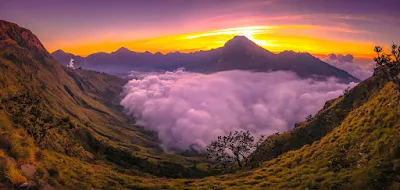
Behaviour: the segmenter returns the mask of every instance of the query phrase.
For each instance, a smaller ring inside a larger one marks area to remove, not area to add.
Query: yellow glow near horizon
[[[248,38],[264,48],[272,52],[279,52],[287,50],[291,50],[301,52],[307,52],[321,55],[333,53],[352,54],[356,57],[370,57],[374,56],[372,49],[374,44],[367,42],[356,42],[345,40],[325,37],[322,35],[329,36],[332,32],[336,34],[341,32],[356,33],[360,31],[347,31],[340,28],[296,25],[289,25],[287,26],[253,26],[239,27],[201,32],[160,37],[151,39],[137,41],[123,42],[83,43],[61,47],[64,51],[79,55],[85,56],[97,52],[104,52],[109,53],[114,51],[121,47],[125,47],[133,51],[143,52],[148,51],[153,53],[158,52],[166,53],[179,51],[180,52],[192,52],[202,50],[209,50],[215,48],[221,47],[229,40],[235,36],[242,35]],[[51,52],[59,48],[48,47]]]
[[[193,35],[190,35],[186,36],[186,39],[193,39],[201,37],[211,36],[222,35],[241,35],[246,37],[261,46],[274,46],[274,44],[264,40],[257,39],[253,37],[256,34],[263,34],[261,33],[267,34],[269,30],[277,29],[279,27],[273,26],[250,26],[248,27],[240,27],[227,29],[211,31],[210,32]]]

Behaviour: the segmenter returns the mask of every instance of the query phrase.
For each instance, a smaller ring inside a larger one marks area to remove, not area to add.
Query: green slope
[[[107,167],[98,168],[94,165],[85,166],[84,171],[88,172],[89,176],[96,177],[96,180],[89,180],[91,184],[96,183],[100,187],[109,188],[110,183],[119,189],[243,189],[376,189],[400,189],[400,122],[399,111],[400,107],[396,102],[397,100],[395,86],[392,82],[382,82],[383,87],[371,92],[373,95],[361,105],[351,110],[339,124],[319,140],[295,150],[288,151],[267,161],[259,163],[257,168],[246,170],[238,171],[233,174],[229,174],[198,179],[174,179],[156,178],[149,176],[136,176],[118,173]],[[82,181],[71,183],[70,179],[66,185],[73,186],[79,185]],[[365,87],[367,84],[361,83],[358,87]],[[350,98],[349,96],[339,98],[339,100]],[[74,162],[69,158],[66,163]],[[380,81],[379,76],[375,80]],[[101,173],[94,172],[99,170]]]
[[[0,168],[0,184],[9,184],[12,180],[6,175],[12,168],[16,168],[25,163],[32,163],[42,170],[44,176],[38,176],[37,180],[52,181],[53,185],[63,185],[60,181],[49,176],[52,170],[48,164],[54,161],[57,155],[76,158],[76,164],[94,164],[99,163],[99,167],[109,167],[122,173],[141,175],[148,173],[153,175],[170,177],[191,176],[199,176],[207,174],[203,170],[192,166],[203,161],[198,158],[167,154],[158,146],[158,141],[155,134],[143,130],[124,114],[119,104],[122,87],[127,81],[101,73],[82,70],[73,70],[63,67],[53,59],[40,42],[32,32],[17,25],[4,21],[0,21],[0,136],[1,164],[8,167]],[[12,164],[5,163],[12,159]],[[65,171],[70,166],[64,166]]]
[[[359,84],[346,94],[330,101],[326,102],[323,108],[309,121],[301,122],[296,124],[295,128],[282,134],[276,134],[269,136],[265,142],[250,156],[250,163],[251,167],[257,167],[260,162],[266,161],[275,158],[280,155],[291,150],[295,150],[319,140],[341,124],[351,111],[361,106],[372,98],[384,87],[388,80],[381,72],[369,78]]]
[[[400,189],[400,120],[399,113],[400,107],[397,103],[395,85],[391,82],[385,85],[376,95],[361,106],[351,111],[339,126],[335,128],[320,140],[308,145],[303,146],[297,150],[286,152],[275,158],[260,164],[257,169],[238,172],[234,174],[208,178],[188,183],[190,187],[217,187],[223,189],[325,189]],[[176,187],[188,187],[187,181],[181,181]]]

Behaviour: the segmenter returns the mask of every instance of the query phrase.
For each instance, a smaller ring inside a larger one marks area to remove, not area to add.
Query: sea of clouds
[[[138,123],[149,130],[156,131],[161,142],[161,146],[167,151],[185,150],[191,147],[202,149],[219,135],[225,135],[234,130],[249,130],[254,136],[269,135],[278,132],[283,132],[293,128],[295,123],[304,120],[307,115],[316,113],[323,106],[326,101],[342,95],[344,90],[349,86],[354,87],[355,83],[345,84],[338,83],[334,78],[330,78],[326,81],[316,81],[312,79],[301,79],[293,73],[280,71],[267,73],[234,70],[208,74],[190,73],[178,68],[178,71],[150,75],[141,79],[130,80],[124,87],[124,97],[121,104],[129,115],[137,119]]]

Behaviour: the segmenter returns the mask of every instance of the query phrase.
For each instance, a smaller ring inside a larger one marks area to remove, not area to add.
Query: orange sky
[[[125,47],[133,51],[143,52],[145,51],[166,53],[175,51],[186,52],[191,52],[201,50],[207,50],[223,46],[225,42],[237,35],[244,35],[266,49],[273,52],[280,52],[286,50],[292,50],[300,52],[308,52],[314,54],[324,55],[332,53],[352,54],[356,57],[370,57],[374,56],[373,48],[374,44],[368,42],[358,41],[354,41],[347,39],[340,39],[340,35],[344,35],[348,34],[355,35],[365,33],[364,31],[351,30],[349,29],[322,26],[300,25],[275,25],[271,26],[252,26],[231,28],[193,33],[158,37],[145,40],[131,41],[115,41],[108,42],[106,38],[100,38],[67,42],[48,44],[47,47],[51,53],[61,47],[65,51],[78,55],[85,56],[97,52],[105,52],[109,53],[114,51],[121,47]]]
[[[80,0],[72,1],[50,0],[20,1],[15,0],[0,2],[0,19],[16,23],[34,32],[50,52],[60,49],[79,55],[85,56],[98,52],[112,52],[122,47],[141,52],[147,51],[154,52],[160,51],[164,53],[177,51],[188,52],[220,47],[235,35],[245,35],[263,47],[273,52],[280,52],[286,50],[309,52],[315,55],[321,55],[333,53],[339,54],[351,54],[355,57],[373,57],[373,46],[380,45],[387,47],[393,42],[400,43],[400,24],[398,8],[400,1],[394,0],[367,1],[363,0],[337,0],[333,1],[317,0],[240,0],[212,1],[205,0],[193,1],[181,0],[165,1],[153,0],[139,1],[125,0],[118,1]]]

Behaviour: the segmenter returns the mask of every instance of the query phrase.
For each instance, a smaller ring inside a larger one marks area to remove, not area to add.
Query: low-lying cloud
[[[295,123],[303,120],[307,115],[316,113],[324,104],[328,100],[340,96],[347,87],[355,84],[338,84],[335,79],[331,78],[326,81],[315,81],[311,79],[301,79],[293,73],[279,71],[270,73],[242,71],[228,71],[209,74],[188,73],[182,70],[161,74],[148,76],[140,80],[131,80],[125,87],[125,97],[121,103],[129,115],[136,118],[139,124],[150,130],[156,131],[164,149],[168,151],[177,150],[184,150],[194,146],[203,148],[212,140],[221,135],[225,135],[234,130],[248,130],[255,135],[270,135],[277,132],[283,132],[293,128]]]
[[[69,64],[67,66],[68,68],[75,69],[74,64],[74,60],[75,59],[71,58]]]
[[[330,54],[324,61],[338,68],[346,71],[350,74],[358,78],[359,79],[364,80],[367,78],[371,77],[373,73],[374,64],[372,62],[374,61],[362,60],[355,60],[353,56],[349,54],[345,55],[337,54]]]

